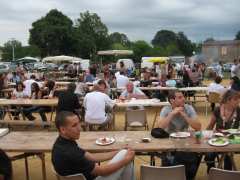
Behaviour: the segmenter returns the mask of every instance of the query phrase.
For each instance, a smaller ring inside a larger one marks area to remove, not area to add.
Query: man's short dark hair
[[[76,88],[76,84],[74,83],[70,83],[69,85],[68,83],[67,90],[68,91],[73,93],[74,92]]]
[[[35,81],[36,77],[33,73],[30,77],[30,79],[34,79]]]
[[[168,101],[170,102],[171,99],[175,99],[176,95],[176,93],[182,93],[182,91],[176,90],[170,90],[168,93]]]
[[[106,80],[102,80],[102,79],[98,81],[97,84],[100,85],[105,85],[105,89],[107,86],[107,85],[105,81]]]
[[[219,76],[216,76],[215,81],[217,84],[220,84],[222,80],[223,79]]]
[[[72,112],[68,111],[61,111],[56,114],[55,123],[57,129],[60,130],[60,127],[62,127],[66,125],[66,121],[68,117],[74,116],[77,115]]]

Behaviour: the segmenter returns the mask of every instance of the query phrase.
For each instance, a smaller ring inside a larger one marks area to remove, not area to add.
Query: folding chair
[[[209,92],[208,98],[208,102],[209,102],[211,106],[211,103],[216,103],[214,104],[219,103],[220,103],[221,97],[221,95],[219,93],[215,92]],[[207,117],[208,109],[208,103],[206,103],[206,115]]]
[[[207,179],[212,180],[240,180],[240,171],[232,171],[220,169],[215,168],[211,168],[209,174],[209,178]]]
[[[186,180],[185,172],[185,168],[183,165],[173,166],[165,167],[161,167],[151,166],[141,165],[140,174],[140,179],[143,180],[160,180],[158,179],[167,180]]]
[[[57,180],[86,180],[85,176],[82,174],[77,174],[73,175],[63,176],[59,175],[54,169],[53,167],[52,169],[54,173],[57,178]]]
[[[148,131],[148,127],[146,111],[145,109],[128,109],[127,111],[126,109],[125,116],[125,128],[123,129],[127,130],[127,127],[144,127],[146,131],[147,129]]]

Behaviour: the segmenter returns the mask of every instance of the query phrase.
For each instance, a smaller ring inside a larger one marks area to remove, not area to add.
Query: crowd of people
[[[16,83],[16,87],[9,98],[15,99],[20,98],[41,99],[58,98],[58,103],[55,122],[59,135],[53,146],[52,153],[52,162],[55,170],[59,175],[64,176],[82,173],[87,180],[98,179],[96,180],[106,179],[113,180],[122,179],[126,180],[134,179],[134,167],[133,162],[135,154],[134,150],[130,149],[123,149],[111,152],[94,154],[86,151],[79,146],[76,141],[79,139],[81,127],[80,120],[82,117],[87,124],[96,124],[100,125],[99,130],[105,130],[113,125],[113,110],[115,102],[110,95],[112,86],[123,90],[117,97],[122,101],[129,99],[145,99],[149,97],[147,93],[141,90],[138,86],[147,86],[156,84],[162,86],[176,87],[191,86],[200,86],[204,77],[205,66],[202,64],[191,66],[184,66],[181,73],[175,73],[171,64],[167,65],[159,77],[159,69],[150,70],[146,68],[142,71],[142,78],[136,78],[132,81],[129,80],[129,72],[125,69],[124,64],[120,64],[120,70],[113,74],[105,65],[102,79],[98,75],[96,66],[94,66],[87,71],[77,76],[79,80],[75,83],[70,83],[65,90],[58,90],[55,81],[44,77],[39,74],[31,74],[28,78],[22,69],[16,69],[16,72],[0,76],[2,89],[7,81]],[[234,128],[239,128],[240,124],[240,114],[239,103],[240,97],[237,86],[239,82],[238,73],[240,74],[240,65],[236,64],[232,72],[232,81],[228,88],[221,85],[222,77],[216,75],[214,81],[208,86],[208,93],[214,92],[221,93],[222,99],[219,106],[212,105],[212,113],[207,130],[214,130]],[[186,104],[184,94],[176,90],[166,93],[160,91],[153,95],[160,98],[163,97],[168,97],[169,105],[162,108],[158,118],[158,128],[160,128],[169,134],[175,132],[192,130],[195,131],[201,131],[202,127],[198,118],[198,114],[192,105]],[[185,165],[186,176],[187,180],[194,179],[203,156],[198,153],[182,152],[165,153],[162,157],[162,166],[170,166],[182,164]],[[37,118],[31,113],[39,113],[40,117],[43,122],[47,121],[46,113],[51,111],[50,107],[40,106],[23,107],[23,113],[31,122]],[[218,155],[218,153],[205,153],[205,159],[209,169],[215,166],[214,160]],[[0,167],[0,175],[10,179],[11,168],[3,170]],[[225,169],[232,170],[232,163],[229,156],[225,156]],[[84,118],[79,112],[80,107],[84,107]],[[19,111],[13,114],[15,120],[19,119]],[[108,163],[99,165],[99,162],[107,161],[110,160]],[[3,159],[7,162],[7,156],[3,155]],[[92,83],[90,89],[87,83]],[[178,80],[179,75],[182,79]]]

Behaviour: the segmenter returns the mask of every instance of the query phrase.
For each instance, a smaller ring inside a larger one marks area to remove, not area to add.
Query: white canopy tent
[[[62,55],[60,56],[52,56],[46,57],[42,59],[42,62],[47,63],[49,62],[58,64],[65,63],[72,63],[78,61],[79,61],[79,62],[83,60],[81,58],[69,56]]]
[[[105,51],[98,51],[97,54],[100,55],[112,55],[116,56],[121,55],[132,55],[133,53],[133,51],[131,50],[107,50]]]

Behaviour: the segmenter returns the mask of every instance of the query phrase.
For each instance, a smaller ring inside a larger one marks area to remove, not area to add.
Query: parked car
[[[6,64],[0,63],[0,73],[7,73],[9,70],[9,66]]]
[[[231,72],[231,67],[235,64],[231,63],[225,63],[227,64],[223,64],[223,71],[227,72]]]
[[[46,63],[45,65],[47,69],[47,70],[51,71],[56,70],[58,70],[58,65],[57,65],[53,63]]]
[[[41,71],[46,71],[47,69],[47,67],[42,63],[34,63],[34,67],[32,67],[36,70]]]

